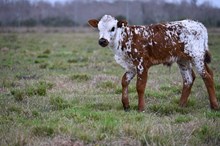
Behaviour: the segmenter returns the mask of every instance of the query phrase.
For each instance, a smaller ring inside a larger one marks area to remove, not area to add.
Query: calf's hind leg
[[[180,106],[185,107],[187,103],[189,95],[191,91],[192,86],[196,76],[195,75],[194,71],[192,69],[190,62],[178,62],[178,67],[179,65],[180,72],[182,76],[183,81],[183,85],[182,92],[179,104]]]
[[[215,92],[214,81],[213,77],[213,73],[209,67],[208,67],[207,63],[205,63],[201,61],[198,60],[194,62],[196,68],[198,72],[202,78],[204,82],[207,89],[209,95],[209,99],[210,103],[212,109],[219,109],[219,107],[216,96]]]
[[[215,92],[214,81],[213,77],[213,73],[206,63],[205,62],[205,66],[204,73],[201,74],[202,77],[207,89],[209,95],[209,99],[210,103],[212,109],[219,109],[219,107],[216,96]]]

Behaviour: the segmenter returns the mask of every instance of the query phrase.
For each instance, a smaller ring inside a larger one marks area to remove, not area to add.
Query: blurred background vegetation
[[[200,21],[204,23],[208,27],[220,27],[220,8],[215,6],[209,1],[205,1],[202,3],[198,0],[184,0],[173,3],[169,2],[165,0],[115,0],[111,1],[107,0],[76,0],[50,3],[49,1],[17,0],[0,0],[0,26],[17,26],[15,27],[23,26],[27,27],[40,26],[49,26],[56,27],[63,26],[67,27],[78,26],[84,26],[87,24],[87,20],[93,18],[99,18],[105,14],[110,14],[118,18],[123,19],[127,19],[130,24],[148,24],[166,21],[186,19],[192,19]]]

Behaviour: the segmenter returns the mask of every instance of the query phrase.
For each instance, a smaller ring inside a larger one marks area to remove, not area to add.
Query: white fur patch
[[[180,43],[184,43],[184,53],[188,54],[191,58],[192,56],[193,63],[195,66],[199,74],[203,74],[204,70],[204,55],[205,53],[208,49],[208,37],[207,30],[204,26],[203,24],[190,20],[183,20],[181,21],[171,22],[167,24],[167,27],[171,27],[175,25],[178,26],[178,25],[182,27],[180,27],[175,31],[168,31],[167,33],[168,37],[171,37],[173,33],[177,33],[178,32],[180,33],[179,38],[180,36]]]
[[[132,80],[136,73],[135,70],[132,72],[127,72],[126,75],[126,79],[128,80],[126,80],[128,83]]]
[[[144,70],[143,63],[143,59],[142,56],[139,62],[138,67],[137,67],[140,74],[142,74]]]
[[[117,63],[121,65],[126,71],[134,71],[135,69],[135,67],[132,62],[128,57],[125,57],[125,55],[119,54],[115,54],[115,56],[114,56]]]

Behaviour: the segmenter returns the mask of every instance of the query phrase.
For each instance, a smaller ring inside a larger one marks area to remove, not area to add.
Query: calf
[[[137,74],[136,88],[138,93],[138,111],[144,111],[144,103],[145,105],[144,95],[148,74],[149,68],[154,65],[161,64],[170,65],[175,62],[178,64],[183,81],[182,93],[179,104],[184,107],[187,103],[188,97],[191,91],[191,88],[195,79],[195,74],[191,67],[193,65],[205,83],[209,96],[210,103],[212,109],[218,109],[218,104],[215,92],[213,76],[213,72],[207,65],[212,60],[208,48],[208,38],[207,31],[203,24],[190,20],[186,20],[167,23],[162,23],[146,26],[128,26],[126,21],[119,21],[109,15],[104,15],[100,21],[94,19],[87,21],[91,26],[99,29],[99,44],[103,47],[109,46],[114,53],[116,62],[122,66],[126,71],[122,78],[122,102],[125,111],[129,110],[128,86],[133,77]]]

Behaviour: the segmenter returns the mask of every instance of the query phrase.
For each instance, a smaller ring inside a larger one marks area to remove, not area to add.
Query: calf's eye
[[[115,27],[111,27],[113,28],[109,31],[113,32],[115,29]]]

